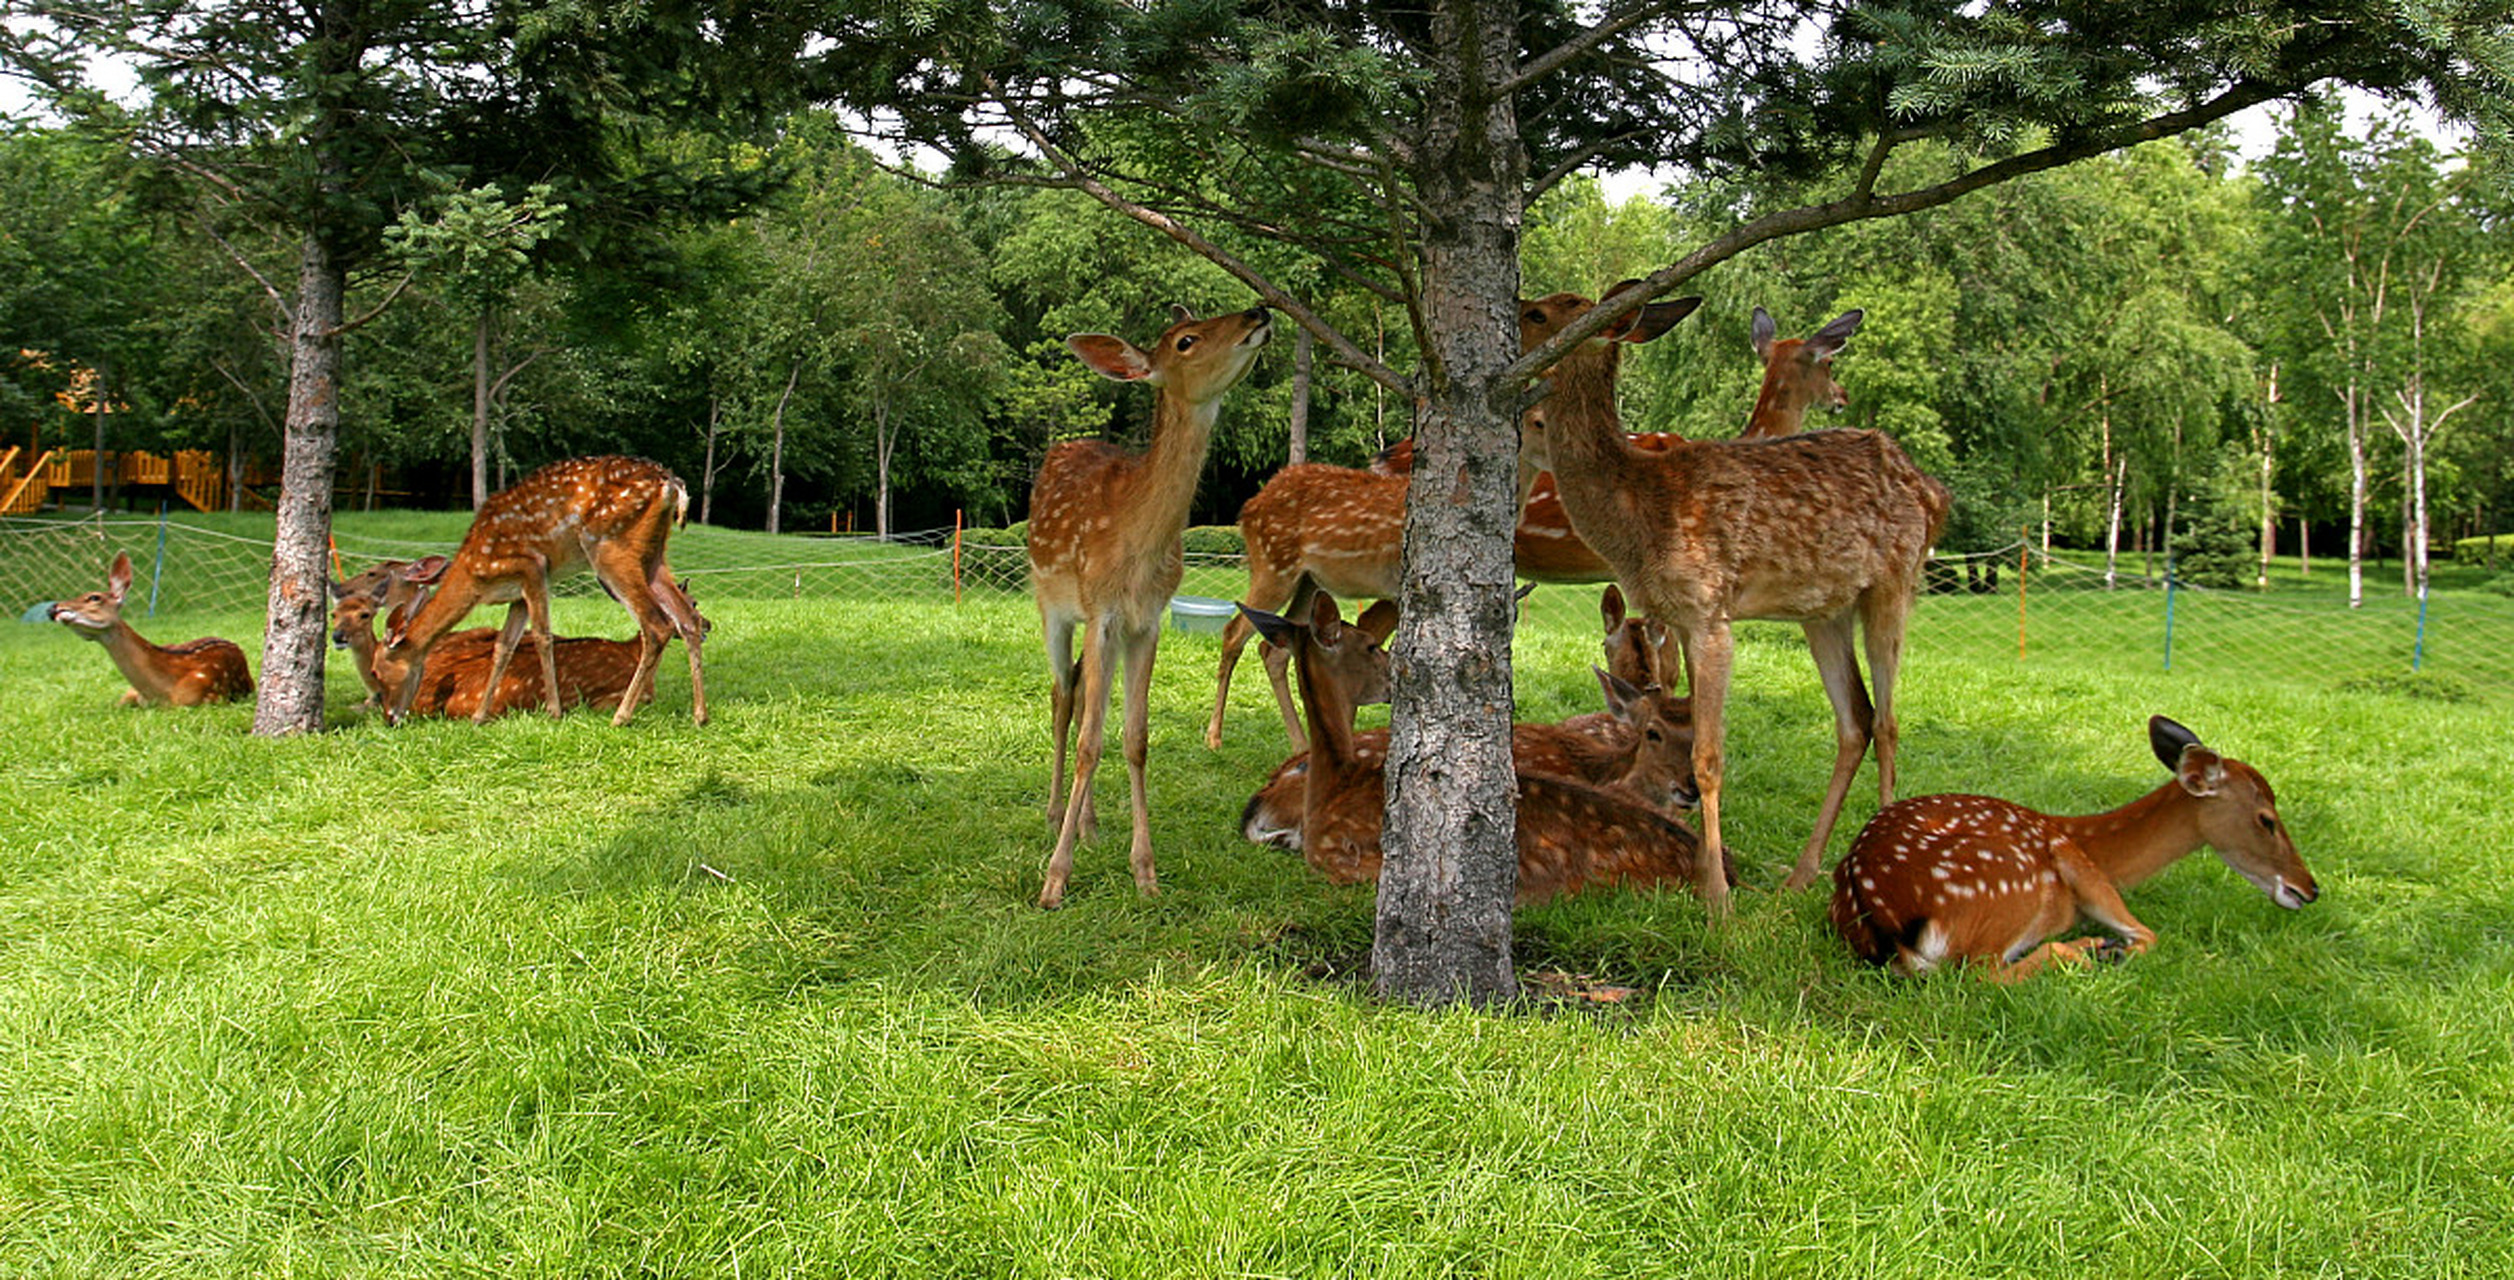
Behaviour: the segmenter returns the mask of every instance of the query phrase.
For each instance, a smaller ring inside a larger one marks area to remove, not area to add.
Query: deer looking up
[[[1830,921],[1861,958],[1913,975],[1952,961],[1986,965],[1993,981],[2015,981],[2053,962],[2077,964],[2148,949],[2157,936],[2129,912],[2119,895],[2204,844],[2283,908],[2298,909],[2318,899],[2318,888],[2277,812],[2270,784],[2256,769],[2207,748],[2185,727],[2158,715],[2149,721],[2150,748],[2174,776],[2148,795],[2110,812],[2085,816],[2053,816],[1985,795],[1931,795],[1889,805],[1869,821],[1835,869]],[[2112,931],[2117,938],[2046,941],[2083,918]]]
[[[1050,673],[1054,760],[1048,810],[1058,833],[1038,902],[1043,909],[1061,906],[1070,876],[1074,844],[1096,826],[1091,784],[1101,755],[1112,671],[1122,657],[1125,668],[1123,739],[1132,810],[1131,866],[1140,892],[1157,893],[1146,789],[1147,703],[1163,608],[1184,577],[1181,536],[1224,395],[1247,375],[1271,333],[1271,314],[1260,306],[1203,320],[1177,307],[1174,322],[1144,349],[1107,334],[1074,334],[1066,344],[1087,366],[1113,380],[1146,383],[1155,393],[1150,445],[1141,455],[1095,439],[1063,442],[1049,451],[1031,492],[1028,542],[1034,595],[1041,615]],[[1066,737],[1080,707],[1072,790],[1066,793]],[[1076,629],[1081,631],[1080,661],[1072,652]]]
[[[1751,312],[1750,335],[1754,350],[1765,363],[1765,375],[1752,416],[1738,438],[1753,439],[1799,433],[1808,409],[1820,405],[1834,413],[1847,406],[1847,393],[1831,376],[1832,361],[1863,322],[1864,312],[1856,308],[1843,314],[1806,339],[1778,339],[1776,322],[1760,305]]]
[[[639,665],[612,721],[622,726],[650,691],[657,658],[675,634],[688,650],[693,690],[693,722],[706,723],[699,619],[678,589],[666,559],[666,541],[687,513],[687,492],[681,481],[662,465],[640,458],[601,456],[563,460],[543,467],[483,503],[455,556],[428,575],[415,568],[404,571],[413,583],[436,586],[426,600],[389,625],[384,656],[406,668],[388,715],[396,724],[409,713],[432,646],[479,604],[509,603],[510,609],[495,648],[487,683],[499,685],[527,622],[538,635],[548,709],[553,718],[563,715],[548,594],[550,581],[578,568],[589,568],[638,623],[641,648]],[[491,706],[485,701],[472,718],[484,724]]]
[[[1816,827],[1785,884],[1794,889],[1811,885],[1852,779],[1872,737],[1877,750],[1881,804],[1892,802],[1897,729],[1890,701],[1906,622],[1926,555],[1948,513],[1949,491],[1910,462],[1892,440],[1871,430],[1826,431],[1759,440],[1687,442],[1662,453],[1643,453],[1625,442],[1613,397],[1622,343],[1647,336],[1646,328],[1626,321],[1566,355],[1551,372],[1552,394],[1529,415],[1522,458],[1554,471],[1573,527],[1611,566],[1634,606],[1669,629],[1686,665],[1696,731],[1694,767],[1702,802],[1706,869],[1722,845],[1719,804],[1724,761],[1723,714],[1732,657],[1732,620],[1769,619],[1801,622],[1836,718],[1837,756]],[[1875,693],[1872,704],[1852,645],[1863,628]],[[1726,886],[1706,875],[1701,889],[1716,911],[1726,909]]]
[[[83,638],[102,644],[112,662],[132,686],[120,697],[121,706],[158,705],[190,706],[249,696],[255,688],[243,650],[233,642],[210,636],[171,646],[153,645],[121,618],[122,605],[134,574],[128,554],[118,553],[109,570],[107,589],[51,604],[47,615]]]
[[[1696,882],[1700,848],[1691,830],[1626,794],[1520,768],[1517,772],[1518,904],[1525,905],[1597,885],[1645,886]],[[1350,884],[1378,878],[1386,776],[1381,765],[1358,758],[1340,685],[1328,674],[1338,649],[1364,640],[1342,621],[1332,596],[1315,595],[1310,618],[1301,624],[1261,611],[1247,610],[1260,633],[1291,651],[1310,728],[1311,747],[1301,796],[1300,845],[1304,860],[1336,884]],[[1673,750],[1653,753],[1663,767],[1674,763]]]

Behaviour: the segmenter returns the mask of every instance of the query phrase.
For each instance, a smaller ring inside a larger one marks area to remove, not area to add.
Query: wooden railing
[[[170,458],[143,451],[108,452],[105,478],[110,484],[161,487],[200,511],[222,510],[226,491],[224,462],[219,455],[205,450],[179,450]],[[43,480],[28,488],[33,495],[33,505],[7,507],[10,512],[31,511],[42,503],[44,484],[54,489],[74,490],[94,487],[97,480],[96,453],[92,450],[53,451],[49,455]]]

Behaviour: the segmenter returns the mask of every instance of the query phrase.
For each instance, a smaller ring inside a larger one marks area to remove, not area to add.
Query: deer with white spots
[[[206,637],[170,646],[159,646],[146,640],[122,618],[121,609],[135,572],[127,554],[119,552],[109,569],[107,589],[52,603],[46,615],[83,638],[100,643],[131,686],[121,697],[122,706],[153,705],[191,706],[249,696],[255,688],[242,647],[222,638]]]
[[[1614,399],[1622,345],[1656,335],[1636,312],[1568,354],[1550,372],[1551,395],[1526,417],[1521,462],[1553,471],[1573,527],[1610,565],[1636,609],[1667,627],[1686,667],[1696,731],[1694,766],[1702,807],[1706,870],[1722,844],[1719,806],[1724,767],[1724,710],[1733,652],[1732,622],[1743,618],[1800,622],[1836,717],[1837,756],[1814,831],[1785,884],[1792,889],[1812,885],[1851,781],[1872,739],[1878,756],[1880,803],[1892,801],[1897,730],[1891,699],[1906,623],[1928,550],[1943,525],[1950,502],[1947,488],[1915,467],[1891,439],[1871,430],[1835,430],[1752,440],[1689,441],[1658,453],[1639,451],[1626,442]],[[1716,913],[1727,906],[1726,886],[1706,872],[1701,891]],[[1863,630],[1875,694],[1873,705],[1853,645]]]
[[[1835,869],[1830,921],[1862,959],[1915,975],[1948,963],[1977,963],[1994,982],[2019,980],[2052,963],[2078,964],[2146,951],[2157,935],[2128,912],[2120,894],[2205,844],[2284,909],[2298,909],[2316,900],[2319,890],[2278,813],[2270,784],[2255,768],[2206,748],[2191,731],[2163,716],[2149,720],[2150,747],[2174,777],[2148,795],[2110,812],[2084,816],[2054,816],[1986,795],[1931,795],[1889,805],[1866,825]],[[2111,937],[2047,942],[2082,919],[2111,931]]]
[[[1518,904],[1525,905],[1600,885],[1635,887],[1696,883],[1699,845],[1692,832],[1640,797],[1675,791],[1674,774],[1689,755],[1688,744],[1657,739],[1638,751],[1630,772],[1644,774],[1629,789],[1591,785],[1517,766]],[[1343,623],[1332,596],[1321,593],[1313,598],[1311,616],[1300,624],[1269,613],[1244,609],[1261,634],[1291,652],[1310,725],[1311,748],[1302,774],[1298,846],[1305,860],[1333,883],[1350,884],[1378,879],[1385,800],[1384,748],[1376,761],[1360,755],[1341,687],[1330,674],[1345,647],[1367,643],[1367,637]]]
[[[1027,541],[1034,595],[1041,614],[1050,673],[1054,759],[1048,813],[1058,833],[1038,902],[1042,908],[1060,907],[1069,884],[1075,843],[1096,828],[1091,785],[1103,748],[1110,685],[1119,660],[1125,666],[1123,740],[1132,809],[1130,863],[1140,892],[1157,893],[1146,786],[1149,693],[1163,610],[1183,578],[1182,534],[1224,396],[1246,376],[1272,332],[1270,312],[1260,306],[1201,320],[1179,306],[1173,323],[1145,348],[1108,334],[1073,334],[1066,345],[1088,366],[1110,379],[1146,384],[1155,390],[1151,443],[1141,455],[1098,440],[1066,441],[1049,450],[1032,490]],[[1066,792],[1066,739],[1080,709],[1071,792]],[[1080,661],[1073,654],[1076,630],[1082,632]]]
[[[485,687],[498,688],[528,622],[537,635],[548,711],[555,718],[564,714],[548,594],[552,580],[587,567],[639,625],[640,659],[612,721],[623,726],[650,694],[658,658],[676,634],[689,652],[694,723],[706,724],[701,649],[705,628],[677,584],[665,557],[669,536],[685,517],[688,498],[682,482],[659,463],[620,455],[567,459],[541,468],[482,504],[455,556],[427,568],[411,566],[401,572],[411,583],[435,587],[425,600],[389,622],[383,658],[405,670],[387,717],[396,724],[409,715],[432,647],[478,605],[504,603],[511,607],[495,646]],[[495,708],[484,699],[471,718],[484,724]]]

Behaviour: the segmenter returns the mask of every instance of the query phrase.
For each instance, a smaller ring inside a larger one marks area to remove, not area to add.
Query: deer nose
[[[2289,882],[2282,878],[2277,883],[2277,890],[2273,897],[2280,905],[2289,909],[2297,909],[2316,901],[2319,895],[2318,885],[2309,880],[2301,884]]]

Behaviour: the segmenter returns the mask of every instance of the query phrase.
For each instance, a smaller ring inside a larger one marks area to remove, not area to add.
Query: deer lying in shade
[[[1835,870],[1830,921],[1862,959],[1913,974],[1958,961],[1983,965],[1994,981],[2017,981],[2054,962],[2076,964],[2146,951],[2157,935],[2128,912],[2120,894],[2206,843],[2227,864],[2285,908],[2298,909],[2316,900],[2319,890],[2280,818],[2269,782],[2253,767],[2217,754],[2181,725],[2160,715],[2149,720],[2151,748],[2174,777],[2149,795],[2110,812],[2086,816],[2053,816],[1985,795],[1930,795],[1890,804],[1867,824]],[[2082,918],[2111,931],[2112,937],[2048,942]]]
[[[121,704],[190,706],[251,696],[255,687],[242,648],[230,641],[210,636],[171,646],[153,645],[122,619],[121,609],[134,573],[128,554],[118,553],[109,571],[106,590],[52,603],[47,615],[85,639],[100,643],[132,687],[122,695]]]
[[[1694,860],[1702,854],[1694,833],[1649,806],[1617,791],[1523,770],[1517,774],[1518,904],[1524,905],[1600,885],[1638,886],[1698,883]],[[1343,623],[1333,598],[1322,593],[1313,601],[1311,618],[1297,624],[1273,614],[1243,608],[1261,635],[1291,651],[1310,731],[1310,762],[1303,787],[1302,846],[1303,858],[1335,884],[1375,881],[1381,865],[1380,836],[1384,806],[1384,771],[1358,761],[1341,692],[1324,670],[1343,646],[1360,643],[1358,633]]]

